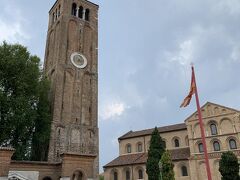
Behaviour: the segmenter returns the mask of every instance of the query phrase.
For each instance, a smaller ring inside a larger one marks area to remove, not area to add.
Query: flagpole
[[[208,180],[212,180],[210,167],[209,162],[208,154],[207,149],[206,143],[205,132],[204,130],[202,117],[200,105],[199,100],[197,89],[197,85],[196,82],[194,68],[192,64],[193,80],[195,83],[195,95],[197,107],[199,122],[201,131],[201,135],[204,151],[205,160],[206,168],[208,179]]]

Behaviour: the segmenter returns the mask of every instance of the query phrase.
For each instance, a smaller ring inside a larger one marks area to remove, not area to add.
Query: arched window
[[[213,144],[214,151],[220,151],[220,145],[218,141],[214,141]]]
[[[43,180],[53,180],[49,177],[44,177]]]
[[[142,143],[138,143],[137,146],[137,150],[138,152],[142,152]]]
[[[85,20],[88,21],[89,21],[90,11],[89,9],[86,9],[85,14]]]
[[[237,145],[235,140],[234,139],[230,139],[229,141],[229,145],[230,149],[237,149]]]
[[[113,178],[114,180],[118,180],[118,173],[116,172],[115,171],[113,175],[114,177]]]
[[[55,13],[53,13],[52,17],[52,21],[54,24],[55,20]]]
[[[186,168],[186,166],[182,166],[181,168],[181,172],[182,176],[188,176],[187,166]]]
[[[166,148],[166,141],[163,140],[162,143],[163,147]]]
[[[80,5],[78,13],[78,17],[82,19],[83,17],[83,7],[81,6]]]
[[[177,139],[175,139],[174,142],[175,147],[179,147],[180,145],[179,140]]]
[[[138,171],[138,179],[143,179],[143,172],[140,168]]]
[[[217,133],[218,135],[217,128],[216,124],[212,123],[211,125],[210,123],[211,135],[217,135]]]
[[[59,5],[58,16],[59,17],[60,17],[61,11],[61,5]]]
[[[83,173],[80,171],[75,171],[72,177],[73,180],[83,180],[84,178]]]
[[[198,147],[200,153],[204,152],[203,145],[204,144],[200,143],[199,142]]]
[[[128,169],[126,172],[126,180],[130,180],[130,171]]]
[[[72,6],[72,15],[76,16],[77,14],[77,7],[76,3],[73,3]]]
[[[127,144],[127,153],[131,153],[131,144]]]

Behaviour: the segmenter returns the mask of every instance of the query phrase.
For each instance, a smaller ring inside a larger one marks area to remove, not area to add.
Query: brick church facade
[[[99,147],[98,120],[97,116],[98,112],[98,24],[98,5],[86,0],[57,0],[49,12],[49,21],[44,66],[44,72],[51,82],[51,92],[50,92],[52,107],[52,120],[49,150],[47,162],[17,161],[10,160],[15,150],[11,148],[0,148],[0,180],[10,179],[15,180],[84,180],[94,180],[98,179],[99,169]]]
[[[202,144],[197,112],[195,112],[190,116],[181,124],[177,124],[158,128],[160,134],[164,141],[165,146],[170,152],[174,164],[175,180],[206,180],[207,178],[204,159],[203,148],[203,144]],[[206,133],[206,141],[210,162],[210,166],[213,180],[221,180],[221,176],[218,170],[219,166],[219,161],[222,153],[230,150],[234,152],[240,160],[240,111],[220,105],[208,102],[201,109],[203,117],[204,126]],[[147,180],[146,168],[147,154],[153,129],[147,129],[139,131],[130,131],[118,138],[119,144],[119,156],[104,166],[104,174],[105,180]]]

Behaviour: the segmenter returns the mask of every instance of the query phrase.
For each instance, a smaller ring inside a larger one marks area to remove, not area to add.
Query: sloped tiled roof
[[[121,140],[135,137],[150,135],[151,135],[154,129],[153,127],[152,129],[148,129],[139,131],[130,131],[117,139]],[[188,128],[186,127],[185,123],[180,123],[182,124],[168,125],[170,126],[159,127],[158,129],[160,133],[176,131],[180,130],[184,130]]]
[[[123,155],[118,157],[109,163],[104,166],[104,168],[110,167],[123,166],[128,165],[141,164],[145,164],[147,161],[147,153],[136,153],[138,154],[133,154]],[[190,156],[190,149],[188,148],[180,148],[178,149],[170,150],[170,153],[173,161],[183,160],[187,160]]]

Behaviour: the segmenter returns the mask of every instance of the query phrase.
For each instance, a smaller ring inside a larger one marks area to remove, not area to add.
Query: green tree
[[[162,156],[161,158],[162,168],[162,178],[163,176],[162,180],[175,180],[174,176],[174,172],[173,167],[174,169],[174,164],[172,163],[171,156],[169,152],[170,151],[165,151]]]
[[[148,153],[148,157],[146,165],[146,170],[148,175],[148,179],[151,180],[158,180],[159,178],[160,171],[159,168],[159,162],[163,153],[165,152],[165,150],[162,139],[158,131],[157,127],[156,126],[151,136],[150,147]]]
[[[41,114],[49,113],[49,109],[45,112],[40,112],[40,106],[42,106],[43,99],[42,95],[45,83],[45,82],[40,69],[40,60],[38,57],[30,55],[26,47],[16,44],[11,45],[4,42],[0,47],[0,133],[1,131],[0,140],[0,146],[10,146],[16,149],[12,159],[21,160],[28,160],[31,158],[32,150],[32,143],[34,131],[36,131],[38,122],[40,119]],[[48,137],[49,131],[43,133]],[[43,120],[49,122],[51,118]]]
[[[99,180],[104,180],[104,176],[100,175],[99,178]]]
[[[219,170],[222,176],[222,180],[239,180],[239,165],[238,160],[236,156],[233,152],[229,151],[222,154],[221,159],[219,163]]]
[[[34,126],[34,129],[32,141],[32,148],[31,159],[37,161],[47,161],[49,142],[50,133],[51,127],[50,129],[51,125],[50,119],[51,119],[50,113],[50,109],[49,96],[48,98],[50,86],[48,79],[42,78],[39,84],[39,91],[37,109],[37,115]]]

